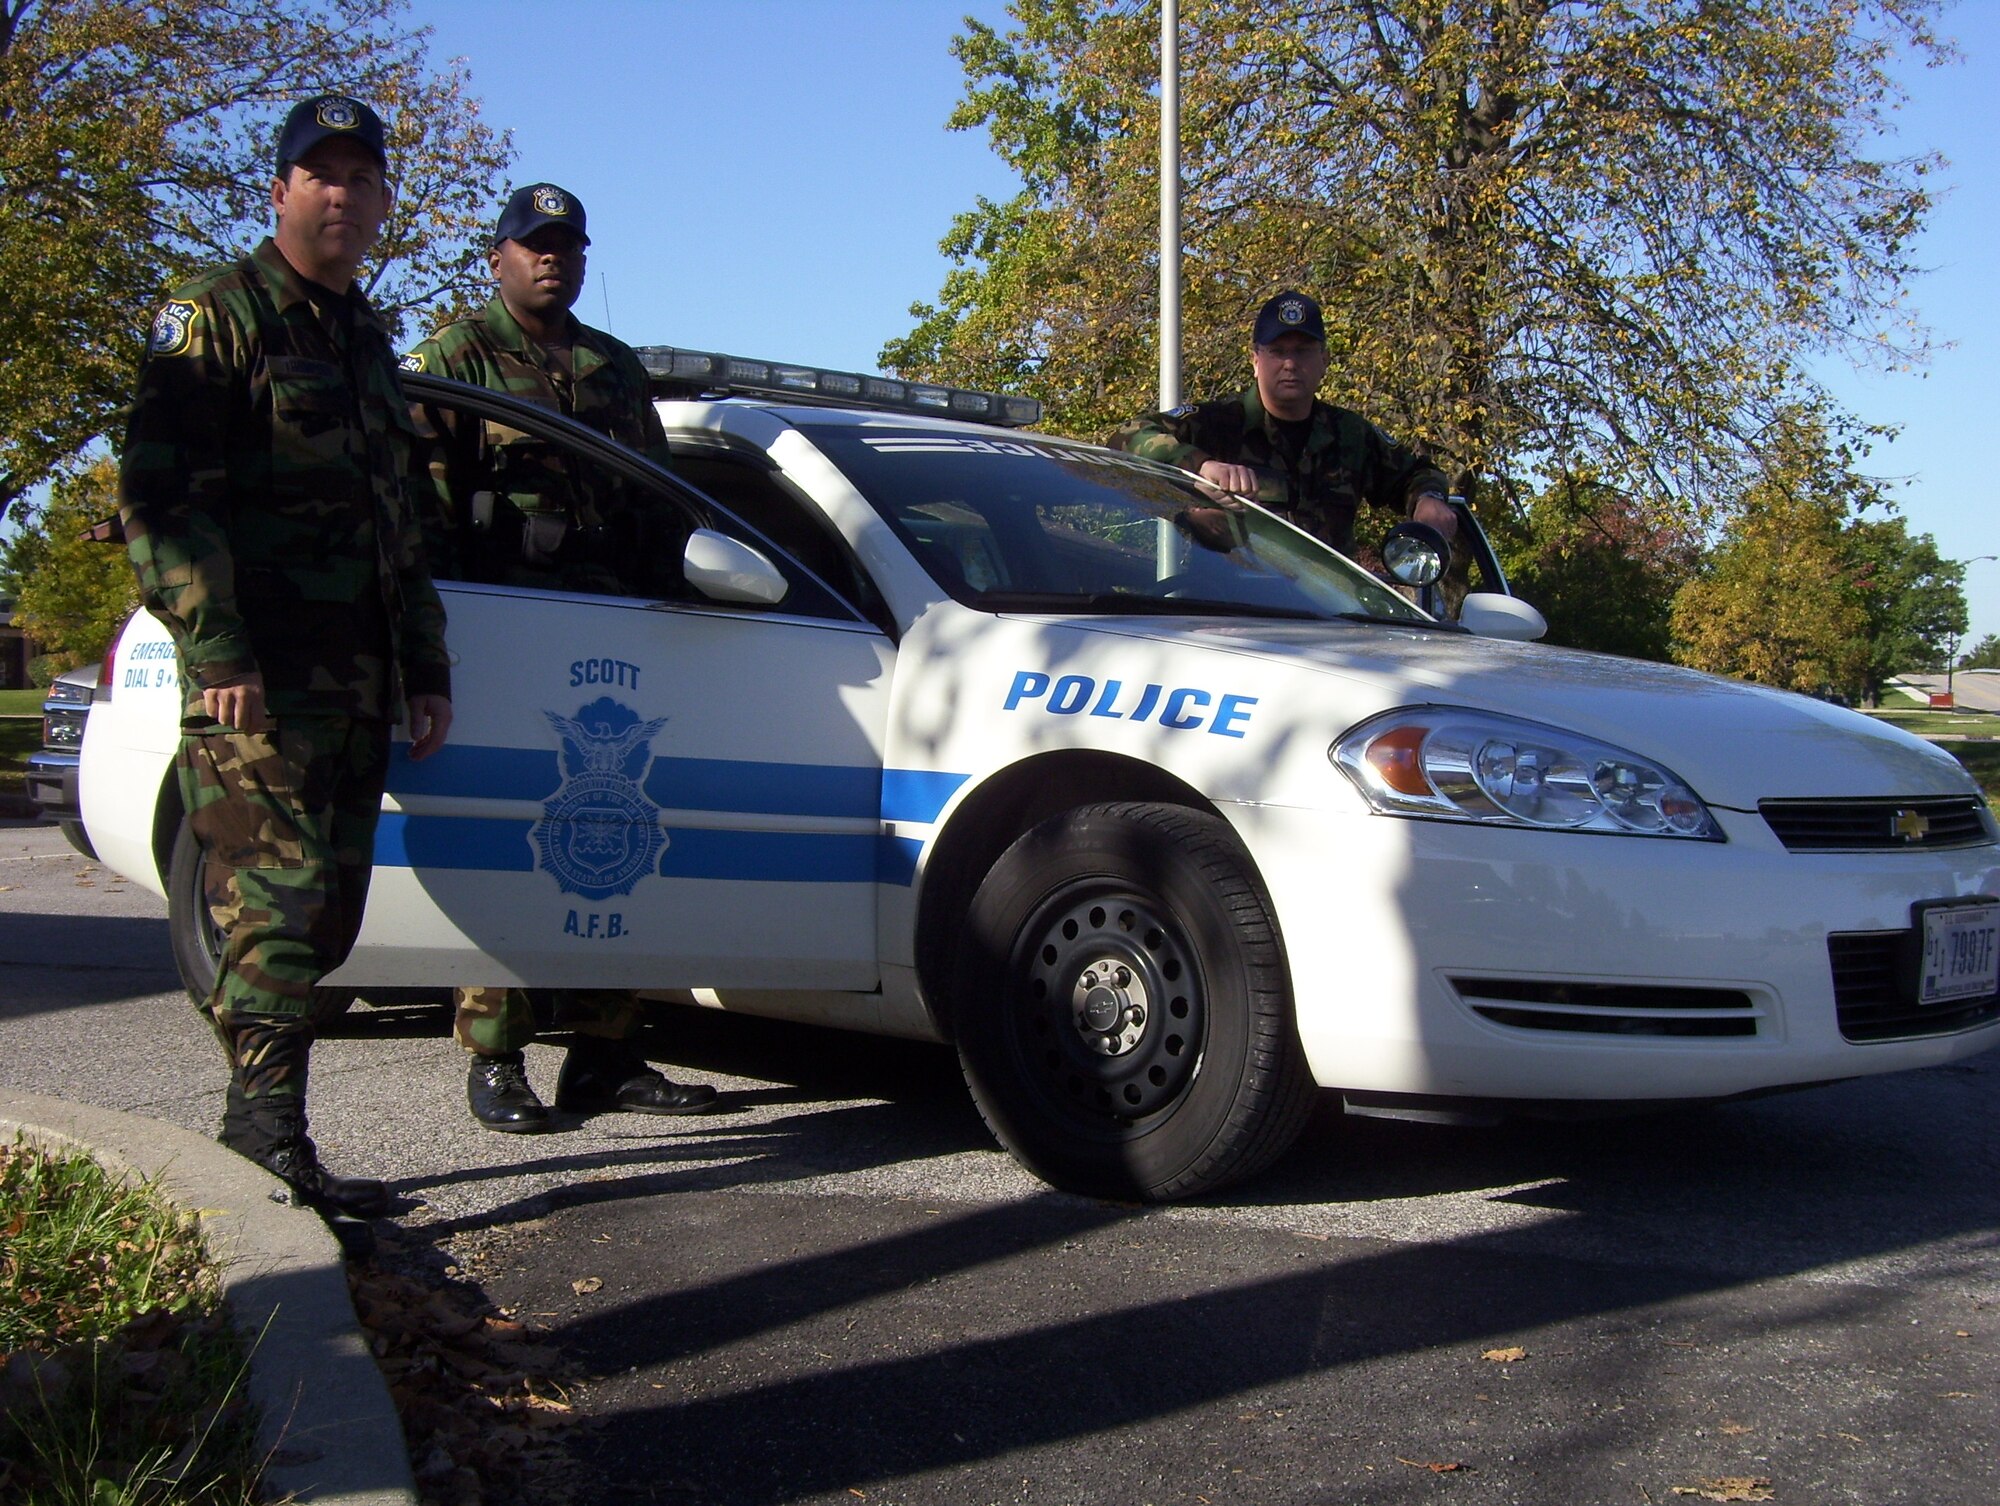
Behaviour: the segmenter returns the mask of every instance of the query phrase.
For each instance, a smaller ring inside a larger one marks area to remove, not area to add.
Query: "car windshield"
[[[1431,621],[1397,593],[1321,543],[1260,509],[1229,500],[1162,467],[1110,450],[1032,437],[975,437],[962,433],[809,423],[803,429],[897,532],[934,578],[958,601],[984,610],[1119,614],[1249,615],[1317,619],[1361,617],[1415,623]]]

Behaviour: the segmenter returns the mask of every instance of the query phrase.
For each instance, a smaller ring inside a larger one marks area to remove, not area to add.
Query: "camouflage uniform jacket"
[[[440,572],[479,580],[615,591],[640,584],[632,564],[665,546],[661,503],[603,470],[580,470],[573,459],[538,439],[498,422],[463,419],[419,405],[414,417],[424,440],[429,489],[423,508],[426,536]],[[569,317],[572,340],[567,364],[553,357],[530,337],[497,296],[481,312],[444,326],[403,358],[403,370],[443,376],[484,387],[565,415],[666,467],[669,462],[664,430],[648,395],[646,373],[629,345]]]
[[[1110,437],[1110,445],[1193,472],[1208,460],[1257,466],[1277,472],[1285,487],[1282,496],[1259,493],[1258,500],[1345,553],[1353,548],[1355,513],[1363,502],[1408,514],[1418,495],[1449,493],[1446,477],[1355,412],[1315,401],[1306,438],[1295,461],[1253,386],[1239,396],[1182,407],[1128,421]]]
[[[444,612],[428,572],[410,481],[414,435],[386,330],[358,290],[338,296],[304,280],[268,237],[248,256],[177,289],[154,320],[129,419],[121,473],[121,520],[145,605],[167,625],[179,649],[186,721],[204,723],[201,692],[261,673],[272,714],[327,714],[386,720],[400,715],[402,694],[450,695]]]

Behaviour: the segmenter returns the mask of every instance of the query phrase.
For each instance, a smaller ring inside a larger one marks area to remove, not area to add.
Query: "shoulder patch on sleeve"
[[[418,351],[412,351],[402,356],[399,365],[400,370],[411,373],[422,373],[426,371],[426,361],[424,355]]]
[[[1164,416],[1174,419],[1182,419],[1192,416],[1197,410],[1199,404],[1188,402],[1169,410]]]
[[[171,300],[160,309],[152,322],[148,339],[148,355],[171,356],[183,354],[190,348],[199,313],[198,305],[190,301]]]

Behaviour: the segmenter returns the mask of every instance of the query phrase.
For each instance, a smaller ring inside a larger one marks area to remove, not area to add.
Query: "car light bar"
[[[927,414],[1014,427],[1028,427],[1040,422],[1042,406],[1038,399],[906,381],[877,375],[837,371],[661,346],[635,348],[656,397],[752,395],[880,410]]]

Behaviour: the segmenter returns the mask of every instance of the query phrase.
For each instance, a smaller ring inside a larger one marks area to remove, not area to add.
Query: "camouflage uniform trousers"
[[[480,1056],[504,1056],[521,1050],[536,1034],[535,1012],[529,991],[511,987],[461,987],[456,992],[454,1035],[460,1045]],[[556,1028],[585,1035],[622,1040],[636,1035],[644,1023],[643,1005],[634,993],[616,990],[563,990],[552,990]]]
[[[302,1097],[319,980],[346,959],[360,928],[372,870],[373,846],[388,761],[389,730],[387,722],[338,716],[281,716],[268,732],[244,733],[220,727],[184,732],[175,763],[185,810],[206,857],[205,897],[224,942],[215,987],[201,1009],[219,1036],[244,1099]]]

